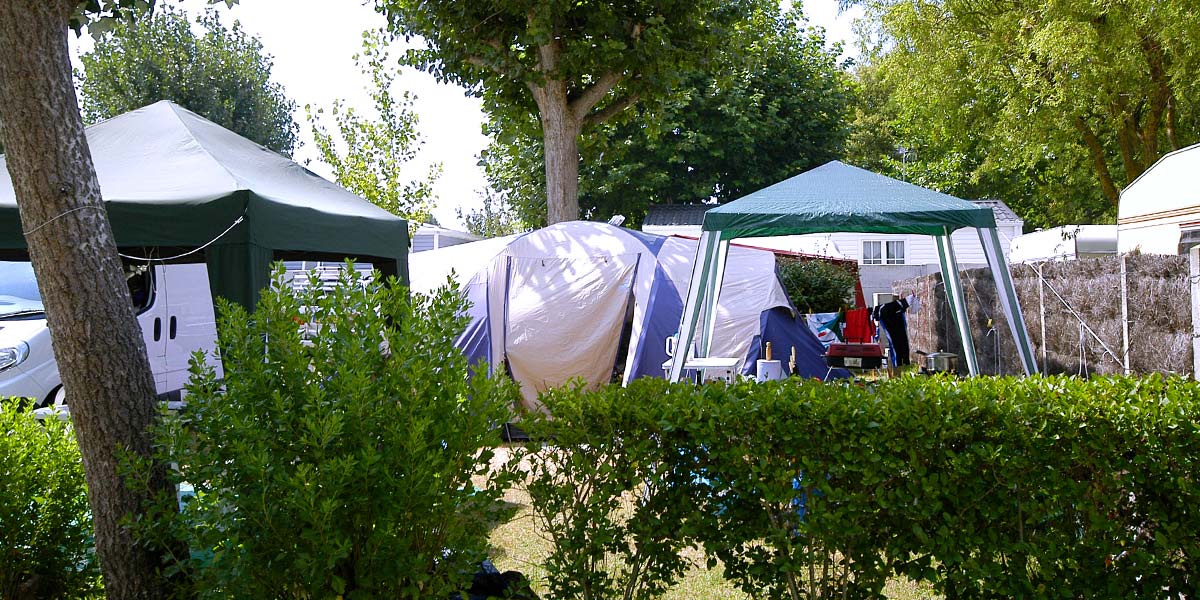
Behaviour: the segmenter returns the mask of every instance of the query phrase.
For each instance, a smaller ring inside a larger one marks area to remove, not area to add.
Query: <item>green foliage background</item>
[[[438,80],[455,83],[484,98],[484,108],[492,120],[509,123],[525,138],[506,148],[517,162],[510,176],[531,178],[524,181],[531,188],[518,192],[514,185],[492,186],[514,202],[520,219],[530,227],[545,223],[548,217],[548,198],[554,203],[555,215],[574,216],[578,202],[572,180],[577,180],[577,156],[564,156],[557,160],[542,160],[543,154],[525,153],[535,147],[542,152],[548,142],[553,152],[577,153],[576,144],[582,133],[617,116],[636,103],[655,100],[670,92],[693,69],[702,68],[729,40],[734,29],[761,6],[778,6],[774,0],[659,0],[618,4],[594,0],[542,0],[534,3],[510,0],[439,1],[385,0],[376,3],[376,8],[389,19],[389,31],[410,39],[419,36],[426,46],[410,51],[405,63],[432,73]],[[546,186],[546,165],[559,185]]]
[[[1200,140],[1196,74],[1200,50],[1194,41],[1200,33],[1200,19],[1189,3],[1152,0],[1020,0],[1002,3],[982,3],[969,0],[859,0],[867,14],[860,24],[867,67],[858,72],[863,91],[851,155],[861,166],[906,174],[905,179],[964,197],[1005,199],[1033,226],[1115,221],[1118,193],[1164,154]],[[907,158],[895,150],[904,146]]]

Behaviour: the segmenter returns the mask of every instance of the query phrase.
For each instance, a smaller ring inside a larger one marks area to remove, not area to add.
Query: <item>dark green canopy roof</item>
[[[88,127],[86,133],[103,196],[118,246],[125,248],[156,248],[158,256],[213,243],[195,259],[207,261],[215,293],[248,305],[266,283],[270,260],[297,255],[318,258],[356,257],[407,279],[408,223],[315,174],[300,165],[166,100]],[[15,196],[4,158],[0,156],[0,256],[19,256],[25,247]]]
[[[702,229],[706,231],[720,231],[722,239],[833,232],[849,232],[942,235],[963,227],[995,228],[994,212],[964,200],[881,175],[834,160],[824,165],[752,193],[737,200],[712,208],[705,213]]]

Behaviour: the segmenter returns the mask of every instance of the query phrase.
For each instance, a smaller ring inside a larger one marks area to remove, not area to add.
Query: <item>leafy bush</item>
[[[197,357],[193,360],[187,412],[166,421],[158,436],[163,458],[178,464],[177,479],[194,485],[195,496],[179,514],[166,507],[148,520],[164,524],[144,530],[143,535],[179,539],[192,550],[173,565],[193,576],[199,596],[251,598],[441,598],[466,587],[484,554],[493,511],[508,479],[494,476],[478,490],[471,479],[487,475],[498,424],[506,422],[518,392],[511,382],[480,376],[467,378],[467,361],[452,343],[465,326],[460,295],[454,287],[444,287],[430,296],[412,295],[398,286],[363,282],[349,269],[332,289],[292,290],[276,271],[274,288],[264,292],[253,316],[229,302],[220,304],[219,339],[225,374],[223,381]],[[309,321],[310,339],[302,339],[299,321]]]
[[[556,551],[599,548],[626,559],[604,565],[598,553],[575,553],[592,561],[550,561],[550,576],[582,581],[590,570],[603,570],[611,580],[621,575],[618,567],[640,552],[667,566],[675,549],[699,542],[713,561],[723,561],[726,575],[754,598],[878,598],[887,579],[899,575],[925,581],[947,597],[1194,597],[1200,558],[1200,384],[1180,379],[950,378],[907,377],[868,385],[795,380],[725,387],[638,381],[625,390],[553,391],[544,397],[553,417],[539,431],[560,436],[550,455],[569,476],[554,493],[569,500],[536,508],[565,523],[591,518],[599,527],[548,527]],[[631,507],[624,526],[613,528],[604,519],[622,502]],[[662,583],[651,592],[669,585],[675,572],[665,568],[649,576]],[[619,597],[598,585],[594,599]],[[572,481],[580,490],[574,497],[564,495]],[[534,464],[535,483],[547,479]]]
[[[778,257],[777,266],[781,283],[793,305],[799,310],[805,312],[834,312],[853,300],[853,290],[859,279],[856,264],[841,264],[819,259],[804,259],[785,257]]]
[[[99,572],[93,549],[91,521],[80,453],[69,425],[57,420],[38,422],[29,410],[21,408],[16,399],[0,400],[0,599],[33,598],[80,598],[99,592]]]
[[[664,380],[639,378],[628,390],[613,385],[590,393],[580,388],[551,389],[539,398],[553,412],[554,420],[536,414],[523,424],[535,439],[553,436],[553,445],[531,442],[513,460],[528,469],[524,481],[539,528],[551,543],[551,551],[544,564],[552,598],[654,598],[662,594],[690,566],[680,553],[695,537],[683,531],[688,507],[694,507],[695,480],[689,473],[671,468],[670,457],[677,449],[677,438],[662,427],[645,405],[629,402],[630,396],[644,398],[667,392]]]

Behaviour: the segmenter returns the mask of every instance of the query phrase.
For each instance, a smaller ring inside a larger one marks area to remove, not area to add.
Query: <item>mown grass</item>
[[[505,499],[514,515],[511,519],[495,528],[491,537],[493,564],[502,571],[513,570],[523,573],[531,582],[534,591],[544,598],[548,598],[546,574],[541,565],[550,548],[550,542],[543,537],[530,508],[528,495],[517,488],[507,493]],[[664,596],[664,600],[748,600],[750,597],[724,578],[720,565],[711,570],[706,568],[702,556],[697,551],[693,567],[680,582]],[[938,598],[928,587],[902,578],[898,578],[889,582],[885,590],[886,597],[898,600],[928,600]]]

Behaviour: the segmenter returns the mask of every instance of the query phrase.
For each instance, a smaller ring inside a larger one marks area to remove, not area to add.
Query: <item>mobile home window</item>
[[[882,264],[882,242],[878,241],[863,241],[862,264]]]
[[[861,263],[867,265],[877,265],[881,264],[896,265],[905,265],[905,255],[904,240],[892,241],[869,240],[863,242],[863,250]]]

